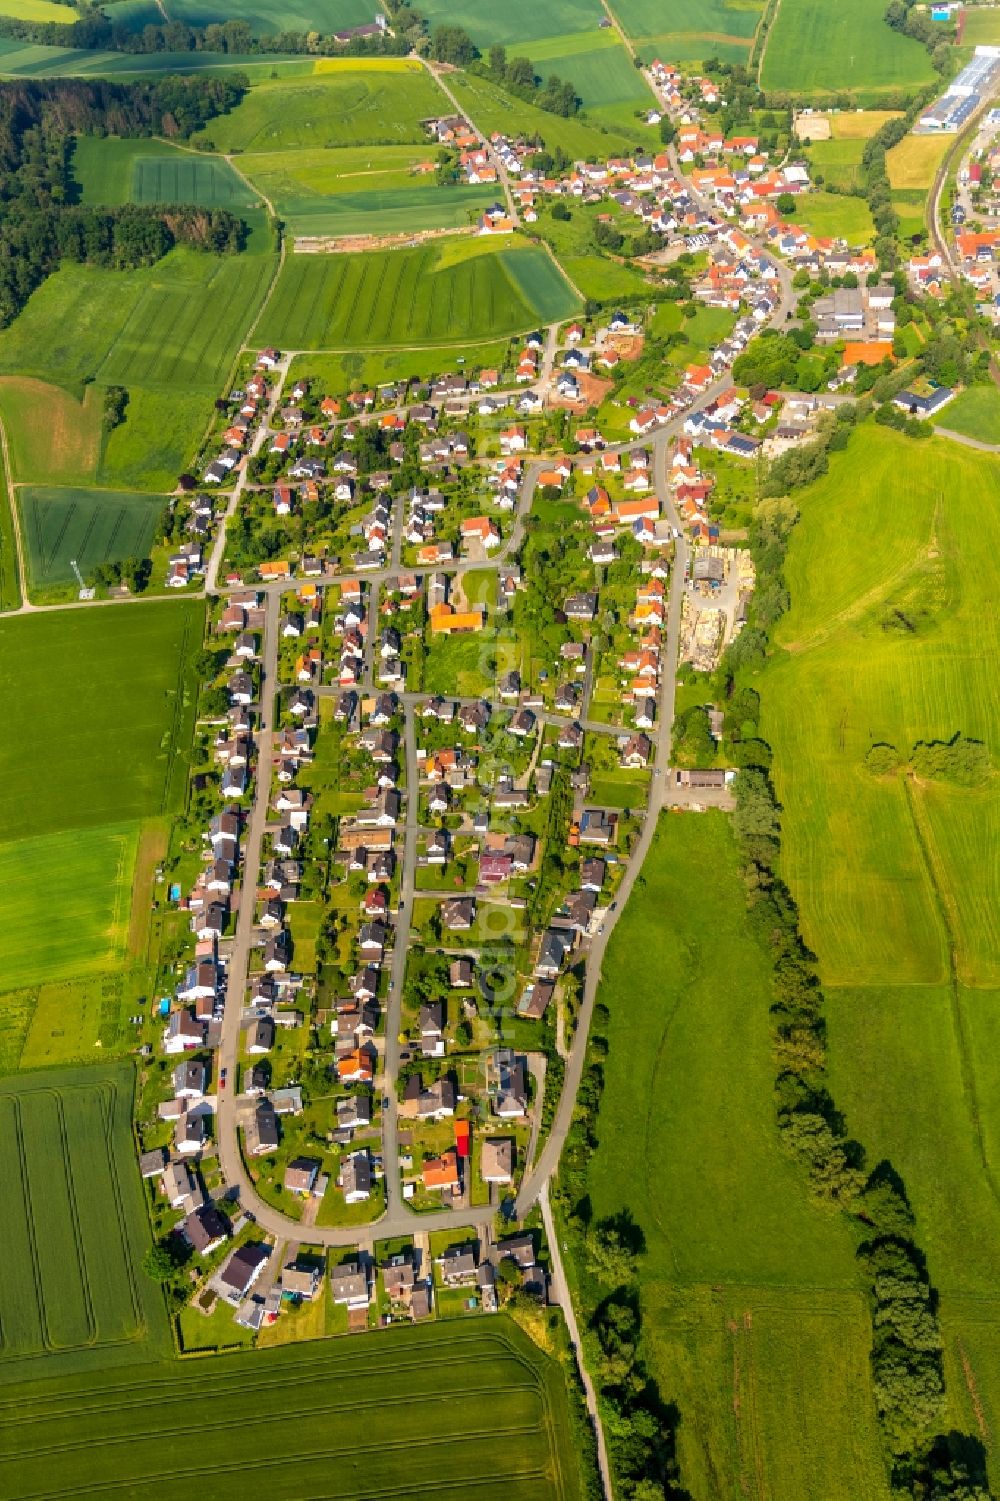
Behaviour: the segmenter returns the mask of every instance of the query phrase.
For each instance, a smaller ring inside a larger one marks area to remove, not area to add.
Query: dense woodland
[[[206,78],[168,79],[127,85],[98,81],[69,80],[5,83],[0,91],[0,327],[10,323],[38,285],[64,261],[123,269],[152,264],[178,242],[219,253],[238,252],[245,242],[246,225],[229,212],[181,205],[90,207],[75,203],[70,163],[76,133],[182,137],[240,101],[246,80]]]

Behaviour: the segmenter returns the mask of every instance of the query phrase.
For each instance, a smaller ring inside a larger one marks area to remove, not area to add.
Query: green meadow
[[[533,325],[571,316],[579,304],[556,266],[540,248],[474,239],[426,244],[414,249],[339,255],[288,255],[257,331],[259,340],[297,349],[360,348],[397,344],[435,344],[460,339],[483,340],[530,329]]]
[[[518,99],[488,80],[460,71],[448,77],[449,86],[462,108],[468,111],[479,129],[488,135],[496,131],[511,134],[525,133],[540,138],[548,150],[563,149],[571,159],[601,159],[624,152],[635,146],[651,146],[656,139],[650,128],[639,122],[607,124],[573,117],[563,118]]]
[[[784,94],[801,95],[857,93],[870,94],[891,89],[914,89],[930,82],[934,76],[929,55],[919,42],[887,26],[880,9],[864,0],[782,0],[768,34],[761,75],[762,88]]]
[[[830,193],[819,190],[808,193],[797,199],[793,216],[794,222],[819,237],[843,237],[850,245],[861,246],[869,244],[874,239],[874,225],[869,207],[864,199],[843,193]]]
[[[449,0],[426,0],[421,12],[433,25],[448,24],[461,26],[482,49],[495,42],[506,45],[512,54],[531,55],[531,44],[540,39],[593,30],[602,15],[601,7],[592,0],[547,0],[544,6],[533,4],[531,0],[510,0],[500,9],[484,7],[481,0],[459,0],[456,5]]]
[[[784,871],[800,903],[806,940],[819,956],[824,978],[833,985],[942,984],[947,977],[949,944],[935,888],[940,886],[958,945],[956,963],[959,980],[976,985],[1000,985],[1000,920],[983,897],[982,854],[1000,834],[1000,795],[995,777],[985,788],[968,790],[872,778],[863,764],[870,745],[888,741],[907,755],[918,740],[949,739],[957,733],[986,741],[996,765],[1000,751],[1000,719],[993,670],[999,644],[992,559],[1000,539],[1000,519],[991,499],[1000,494],[1000,466],[995,458],[938,439],[917,443],[870,425],[858,430],[846,452],[832,456],[829,475],[796,497],[802,519],[792,535],[786,572],[793,605],[776,633],[780,650],[762,678],[765,735],[775,746],[775,778],[784,813]]]
[[[755,31],[761,19],[763,4],[753,0],[699,0],[697,7],[680,0],[612,0],[612,9],[646,63],[657,57],[664,61],[694,61],[716,57],[729,62],[746,63]]]
[[[134,823],[77,829],[70,835],[63,831],[0,843],[0,909],[4,921],[0,938],[0,970],[4,990],[30,986],[116,969],[125,958],[139,827]]]
[[[168,18],[192,26],[205,26],[232,20],[249,21],[255,37],[286,31],[306,32],[316,30],[326,34],[342,28],[370,22],[374,14],[371,0],[278,0],[210,0],[164,0],[163,9]]]
[[[0,620],[0,692],[7,707],[7,731],[0,742],[0,841],[129,821],[177,810],[183,798],[195,705],[190,659],[200,648],[204,605],[199,600],[172,600],[92,609],[70,609]],[[38,886],[38,901],[44,902],[44,885]],[[16,899],[7,884],[7,899]]]
[[[260,219],[246,254],[218,257],[179,246],[153,267],[124,272],[66,264],[35,291],[14,323],[0,334],[0,373],[60,386],[79,402],[86,384],[124,386],[130,394],[125,420],[96,455],[92,449],[92,417],[85,405],[71,408],[63,398],[57,404],[64,431],[60,441],[72,450],[67,477],[119,489],[170,490],[197,446],[245,333],[270,285],[277,262]],[[25,474],[25,479],[46,479],[45,472]]]
[[[994,444],[1000,443],[1000,392],[992,381],[988,384],[973,386],[960,393],[940,414],[940,424],[944,427],[983,442]]]
[[[885,1501],[887,1489],[876,1437],[868,1363],[869,1326],[849,1232],[844,1222],[809,1201],[798,1169],[781,1151],[774,1119],[768,958],[748,929],[735,846],[724,815],[663,815],[640,882],[615,930],[603,968],[599,1000],[611,1010],[604,1090],[588,1184],[595,1219],[626,1211],[641,1230],[646,1245],[639,1263],[645,1360],[664,1402],[677,1404],[680,1478],[691,1496],[768,1496],[780,1501],[847,1496]]]
[[[511,350],[511,341],[503,340],[485,344],[455,344],[406,350],[350,351],[339,354],[308,354],[294,357],[289,372],[289,380],[304,378],[316,382],[326,394],[343,395],[357,387],[413,379],[429,381],[440,375],[475,372],[483,368],[500,368]]]
[[[283,80],[257,83],[230,114],[211,120],[191,143],[209,145],[222,152],[261,152],[371,144],[430,143],[421,121],[447,110],[448,102],[424,67],[415,62],[399,59],[383,59],[366,62],[345,59],[325,59],[316,64],[316,75],[297,81],[292,96]]]
[[[640,72],[635,68],[617,33],[612,30],[595,30],[572,36],[555,36],[529,45],[526,50],[539,76],[545,78],[553,74],[564,80],[572,82],[589,119],[613,126],[619,122],[624,129],[635,128],[635,111],[652,106],[654,99]]]

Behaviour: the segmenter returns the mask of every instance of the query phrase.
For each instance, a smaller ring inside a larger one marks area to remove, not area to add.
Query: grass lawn
[[[141,1275],[137,1262],[150,1241],[131,1135],[132,1071],[130,1065],[50,1072],[0,1080],[0,1164],[5,1206],[5,1273],[0,1291],[0,1383],[54,1375],[144,1359],[164,1352],[167,1336],[162,1300],[155,1286]]]
[[[957,732],[986,741],[996,765],[1000,748],[1000,716],[992,677],[1000,630],[993,604],[1000,519],[981,498],[998,490],[998,460],[937,438],[919,444],[870,425],[859,429],[845,454],[832,456],[829,475],[796,497],[802,519],[792,535],[786,571],[793,606],[777,628],[780,651],[761,677],[764,734],[775,749],[774,775],[784,812],[783,866],[800,905],[806,942],[816,951],[827,983],[849,985],[943,984],[947,977],[947,939],[936,889],[941,892],[955,941],[957,971],[962,982],[983,986],[1000,985],[1000,921],[990,905],[995,884],[985,849],[1000,836],[1000,793],[995,784],[963,794],[942,784],[904,786],[900,779],[875,780],[863,767],[868,748],[879,740],[897,745],[905,756],[917,740],[948,739]]]
[[[882,12],[865,0],[782,0],[768,35],[761,77],[762,88],[795,95],[836,94],[870,94],[891,89],[914,88],[930,82],[935,77],[928,53],[919,42],[891,29],[883,20]]]
[[[962,35],[963,46],[973,47],[981,45],[1000,45],[1000,11],[995,7],[977,7],[967,8],[965,15],[965,22]]]
[[[437,344],[466,337],[481,340],[528,330],[533,324],[571,316],[579,304],[543,249],[464,240],[426,245],[413,249],[330,256],[292,255],[287,258],[258,328],[258,341],[300,348],[375,347],[386,344]]]
[[[252,1348],[254,1341],[253,1333],[235,1322],[236,1309],[220,1298],[216,1303],[210,1314],[205,1314],[189,1303],[181,1311],[178,1321],[178,1329],[183,1353],[243,1347]]]
[[[360,1349],[356,1341],[336,1340],[200,1359],[197,1378],[212,1394],[212,1464],[214,1492],[224,1501],[245,1495],[250,1476],[261,1476],[275,1501],[330,1492],[332,1470],[363,1468],[365,1496],[421,1493],[431,1485],[443,1494],[483,1496],[484,1501],[577,1501],[581,1494],[577,1453],[572,1440],[561,1369],[506,1318],[499,1317],[441,1328],[434,1324],[393,1329],[371,1335]],[[174,1361],[135,1371],[61,1383],[59,1391],[18,1393],[18,1419],[0,1462],[0,1488],[7,1492],[57,1488],[68,1497],[117,1491],[148,1501],[191,1472],[187,1455],[161,1456],[151,1474],[147,1444],[116,1439],[146,1433],[152,1408],[184,1402],[194,1372]],[[247,1395],[256,1390],[269,1392],[268,1421],[247,1422]],[[288,1463],[288,1425],[295,1426],[294,1465]],[[401,1402],[409,1415],[405,1436],[398,1429]],[[58,1401],[59,1425],[43,1421]],[[348,1417],[365,1415],[360,1427]]]
[[[210,120],[192,139],[192,144],[210,145],[222,153],[275,151],[369,144],[431,143],[421,121],[447,110],[447,100],[426,70],[417,62],[401,59],[356,60],[328,59],[314,77],[297,79],[291,93],[287,82],[259,82],[230,114]]]
[[[953,143],[946,136],[920,135],[909,134],[886,154],[886,163],[890,186],[895,189],[930,189],[942,159]]]
[[[0,840],[14,840],[61,830],[106,825],[177,810],[183,798],[194,709],[189,659],[201,646],[204,605],[193,600],[64,611],[0,621],[0,687],[6,707],[7,732],[0,742]]]
[[[988,384],[973,386],[960,393],[945,409],[941,415],[942,426],[987,443],[1000,443],[1000,392],[992,381]]]
[[[600,999],[611,1011],[606,1080],[588,1186],[596,1218],[627,1209],[644,1233],[646,1248],[640,1266],[645,1354],[664,1399],[678,1404],[680,1476],[692,1495],[728,1494],[711,1477],[747,1478],[747,1493],[798,1501],[805,1496],[886,1497],[867,1362],[869,1332],[856,1271],[853,1241],[844,1221],[810,1204],[801,1174],[780,1148],[773,1112],[774,1065],[769,1024],[770,984],[766,956],[748,931],[736,852],[724,815],[663,815],[637,891],[615,930],[603,971]]]
[[[841,236],[852,245],[867,245],[874,237],[874,224],[866,201],[858,197],[830,193],[819,190],[798,197],[791,219],[799,225],[820,237]]]
[[[165,502],[162,497],[127,492],[31,486],[19,489],[17,497],[28,561],[29,592],[44,591],[58,585],[70,585],[74,597],[77,583],[70,563],[75,560],[85,580],[92,582],[96,565],[148,556]]]
[[[484,631],[465,635],[428,637],[424,668],[422,690],[426,693],[456,693],[463,697],[476,696],[491,693],[495,682],[497,647],[495,631],[488,626]]]
[[[94,480],[100,458],[102,438],[101,392],[89,384],[81,401],[61,387],[26,377],[0,377],[0,413],[7,437],[14,482],[29,481],[38,484],[88,484]]]
[[[861,162],[866,140],[859,136],[854,138],[825,140],[809,143],[808,156],[816,174],[821,175],[825,183],[847,190],[861,182]]]

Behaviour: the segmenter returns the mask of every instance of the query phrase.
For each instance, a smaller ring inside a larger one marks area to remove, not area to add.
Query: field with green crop
[[[433,24],[455,24],[465,29],[479,47],[486,49],[493,42],[505,44],[512,54],[526,55],[531,51],[528,44],[538,39],[592,30],[602,16],[601,5],[594,0],[548,0],[544,6],[532,4],[530,0],[509,0],[501,9],[485,7],[481,0],[459,0],[456,5],[447,0],[426,0],[421,13]]]
[[[78,18],[72,5],[58,3],[58,0],[0,0],[0,16],[7,16],[27,22],[40,23],[60,23],[69,24]]]
[[[0,983],[5,991],[113,969],[122,962],[126,948],[139,825],[133,824],[76,829],[71,835],[61,832],[0,843],[0,910],[4,922],[0,934]]]
[[[929,55],[920,43],[888,27],[881,11],[866,0],[782,0],[768,34],[760,83],[764,89],[792,95],[871,93],[893,89],[913,89],[932,81],[934,74]]]
[[[962,40],[963,46],[973,47],[981,45],[1000,45],[1000,11],[995,7],[972,6],[966,9]]]
[[[113,205],[131,202],[150,204],[184,203],[209,208],[227,208],[237,213],[240,209],[260,207],[258,197],[227,162],[198,155],[160,141],[84,136],[76,139],[70,165],[81,203],[97,205]]]
[[[60,611],[0,620],[0,694],[5,705],[6,731],[0,741],[0,840],[122,822],[176,810],[183,798],[194,708],[190,657],[200,649],[204,604],[196,600],[173,600],[105,608]]]
[[[942,413],[940,420],[944,427],[984,442],[991,443],[1000,443],[1000,392],[992,381],[988,384],[971,387],[959,394]]]
[[[487,80],[462,72],[449,75],[448,83],[461,107],[470,113],[478,128],[488,135],[496,131],[511,134],[523,133],[541,139],[550,152],[560,148],[572,159],[603,159],[626,151],[633,146],[650,147],[656,139],[649,128],[637,121],[626,126],[620,120],[614,125],[585,121],[575,117],[563,118],[524,102]]]
[[[170,489],[198,442],[244,335],[272,280],[276,261],[259,222],[247,254],[219,257],[177,247],[153,267],[127,272],[66,265],[43,283],[11,326],[0,333],[0,373],[56,384],[79,398],[86,384],[124,386],[130,392],[125,422],[112,433],[94,478],[111,488]],[[69,429],[66,441],[78,445],[87,442],[82,411],[77,422],[67,408],[59,413]]]
[[[998,493],[1000,466],[995,458],[937,439],[918,444],[871,426],[857,432],[848,451],[832,456],[829,475],[796,497],[803,518],[793,535],[786,572],[793,606],[777,630],[781,651],[762,677],[765,735],[776,745],[775,776],[781,800],[795,783],[784,819],[783,868],[801,906],[805,936],[830,984],[943,984],[949,945],[936,892],[941,889],[957,945],[958,978],[973,985],[1000,985],[1000,919],[977,899],[984,845],[1000,838],[1000,796],[995,783],[965,792],[870,776],[863,763],[872,743],[891,742],[907,757],[915,742],[964,735],[984,740],[1000,765],[1000,717],[991,668],[1000,642],[1000,625],[992,605],[1000,519],[982,497]],[[938,811],[956,800],[963,813],[951,822]]]
[[[161,52],[141,54],[21,42],[11,37],[0,37],[0,75],[22,78],[80,76],[120,79],[160,74],[179,74],[203,72],[242,71],[253,77],[299,75],[313,71],[312,60],[299,58],[283,59],[279,56],[186,51],[177,53]]]
[[[97,564],[147,557],[156,531],[156,523],[165,503],[163,498],[129,492],[25,486],[18,490],[17,499],[28,558],[29,584],[38,589],[75,581],[70,561],[75,561],[85,579],[91,579]]]
[[[681,0],[613,0],[612,8],[645,63],[657,57],[665,61],[691,61],[715,58],[730,62],[746,63],[763,8],[756,0],[704,0],[694,7]]]
[[[774,1120],[767,956],[749,932],[734,843],[723,814],[663,816],[642,879],[611,939],[599,996],[611,1013],[605,1086],[588,1184],[595,1219],[627,1210],[646,1240],[639,1266],[645,1357],[664,1401],[677,1404],[681,1480],[692,1496],[769,1496],[782,1501],[845,1496],[883,1499],[886,1487],[874,1429],[874,1408],[867,1363],[867,1316],[858,1282],[852,1239],[845,1223],[810,1203],[799,1170],[781,1151]]]
[[[17,609],[22,601],[22,590],[17,556],[12,505],[5,477],[0,476],[0,612]]]
[[[131,1133],[132,1067],[128,1065],[36,1074],[0,1080],[0,1169],[4,1206],[4,1276],[0,1284],[0,1382],[9,1388],[2,1406],[19,1403],[8,1383],[136,1361],[165,1353],[167,1330],[159,1291],[141,1275],[138,1264],[149,1238]]]
[[[425,69],[417,63],[399,59],[386,59],[369,62],[329,59],[314,77],[296,81],[293,99],[282,81],[257,83],[232,113],[212,120],[192,139],[194,144],[211,142],[220,152],[259,152],[309,148],[430,142],[421,120],[447,111],[448,102]]]
[[[56,1488],[62,1496],[126,1493],[137,1501],[148,1501],[203,1474],[206,1460],[182,1445],[153,1451],[141,1440],[155,1415],[188,1401],[193,1377],[212,1403],[199,1424],[211,1438],[212,1488],[221,1501],[246,1495],[248,1487],[264,1486],[275,1501],[310,1495],[405,1496],[431,1489],[443,1497],[481,1496],[484,1501],[576,1501],[581,1489],[560,1369],[505,1317],[490,1320],[389,1330],[358,1342],[342,1340],[202,1359],[193,1368],[175,1363],[11,1394],[0,1412],[10,1437],[0,1457],[0,1492],[43,1493]],[[265,1399],[267,1414],[247,1423],[248,1400]],[[359,1488],[350,1476],[364,1475]]]
[[[557,36],[529,45],[526,50],[539,76],[546,78],[553,74],[564,80],[572,82],[589,118],[612,125],[618,122],[626,129],[634,126],[635,111],[652,105],[655,101],[640,73],[634,66],[617,33],[612,30],[596,30],[572,36]]]
[[[285,31],[308,32],[314,30],[326,35],[339,29],[371,22],[375,11],[374,0],[277,0],[199,0],[163,0],[163,9],[169,19],[183,22],[191,26],[205,26],[230,20],[244,20],[249,22],[255,37]]]
[[[292,235],[308,236],[405,233],[425,229],[464,226],[474,222],[480,212],[497,198],[495,185],[438,185],[432,173],[416,169],[433,161],[433,153],[415,146],[394,146],[272,152],[241,157],[241,169],[269,201]]]
[[[383,344],[433,344],[465,338],[481,340],[529,329],[533,324],[570,316],[577,308],[576,299],[548,256],[539,247],[509,248],[475,239],[425,244],[416,249],[327,256],[290,255],[257,327],[260,340],[294,348],[374,347]]]

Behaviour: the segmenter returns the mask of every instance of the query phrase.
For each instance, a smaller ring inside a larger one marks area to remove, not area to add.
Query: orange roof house
[[[457,1150],[449,1147],[438,1158],[426,1159],[421,1170],[424,1188],[456,1191],[460,1185]]]
[[[453,634],[479,631],[483,628],[484,618],[482,608],[461,612],[455,611],[451,605],[441,602],[433,607],[430,612],[431,634]]]

